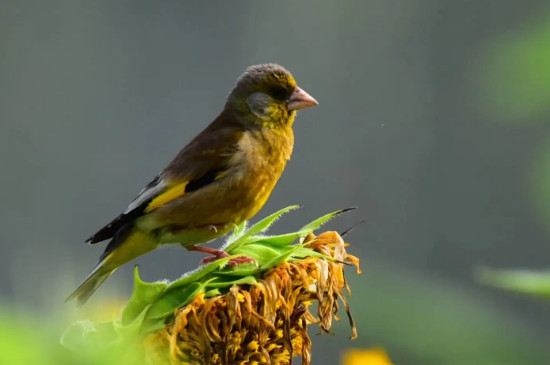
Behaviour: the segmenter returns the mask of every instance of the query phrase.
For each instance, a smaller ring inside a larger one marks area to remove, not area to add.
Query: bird
[[[242,223],[250,219],[265,205],[293,152],[294,138],[292,127],[298,110],[318,105],[317,101],[299,86],[290,72],[284,67],[274,63],[249,66],[239,78],[227,98],[222,111],[209,125],[186,145],[167,166],[140,192],[123,213],[85,241],[91,244],[110,240],[94,268],[76,289],[67,297],[66,301],[76,299],[78,305],[84,304],[107,278],[113,274],[117,268],[131,260],[166,244],[179,244],[189,250],[200,251],[210,254],[202,263],[229,256],[225,251],[197,246],[223,236]],[[237,258],[235,264],[247,262],[247,258]]]

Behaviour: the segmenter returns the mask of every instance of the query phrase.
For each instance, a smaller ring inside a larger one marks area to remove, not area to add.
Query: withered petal
[[[203,294],[199,294],[186,306],[176,311],[173,320],[164,328],[150,335],[144,343],[150,364],[178,365],[189,364],[261,364],[290,365],[292,356],[301,355],[303,365],[311,364],[311,342],[307,330],[307,324],[317,323],[323,332],[330,333],[333,320],[338,320],[339,299],[343,304],[352,329],[351,339],[357,337],[356,325],[349,311],[349,305],[342,291],[349,290],[344,274],[344,263],[354,265],[360,274],[359,259],[347,253],[345,249],[347,245],[337,232],[325,232],[318,236],[310,234],[305,238],[306,245],[318,252],[336,258],[333,262],[316,256],[290,262],[283,262],[263,275],[254,285],[233,285],[227,294],[206,299]],[[316,316],[311,313],[310,306],[317,301]]]

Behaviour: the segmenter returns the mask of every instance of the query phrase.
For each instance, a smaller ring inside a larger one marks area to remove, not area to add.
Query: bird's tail
[[[158,242],[154,237],[147,233],[127,226],[126,229],[122,229],[113,239],[109,244],[97,264],[75,291],[67,297],[66,302],[76,298],[79,306],[84,304],[107,278],[116,271],[117,268],[127,262],[141,255],[154,249],[158,246]]]
[[[109,270],[105,270],[105,266],[102,266],[103,262],[99,262],[96,266],[78,287],[75,291],[74,291],[67,297],[65,301],[67,302],[76,298],[79,306],[83,305],[99,287],[116,269]]]

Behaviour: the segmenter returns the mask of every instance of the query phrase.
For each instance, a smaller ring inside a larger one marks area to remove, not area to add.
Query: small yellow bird
[[[164,244],[177,242],[189,250],[203,251],[214,255],[214,259],[228,256],[223,251],[197,246],[226,234],[239,224],[255,215],[266,202],[292,153],[294,138],[292,128],[297,110],[317,105],[317,101],[297,85],[292,75],[282,66],[273,63],[251,66],[243,73],[229,95],[222,113],[186,146],[179,153],[158,176],[145,187],[123,213],[87,240],[92,244],[111,239],[95,267],[80,285],[66,300],[77,299],[79,305],[85,303],[100,285],[121,265]]]

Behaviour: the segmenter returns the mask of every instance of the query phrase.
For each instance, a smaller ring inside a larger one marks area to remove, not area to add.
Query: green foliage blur
[[[61,335],[64,331],[63,324],[67,325],[69,321],[60,314],[54,316],[50,315],[47,320],[35,313],[19,313],[15,316],[12,310],[0,309],[0,364],[12,365],[41,364],[46,365],[69,364],[92,365],[139,364],[137,353],[133,352],[122,354],[111,352],[99,352],[73,351],[61,345],[60,341]]]

